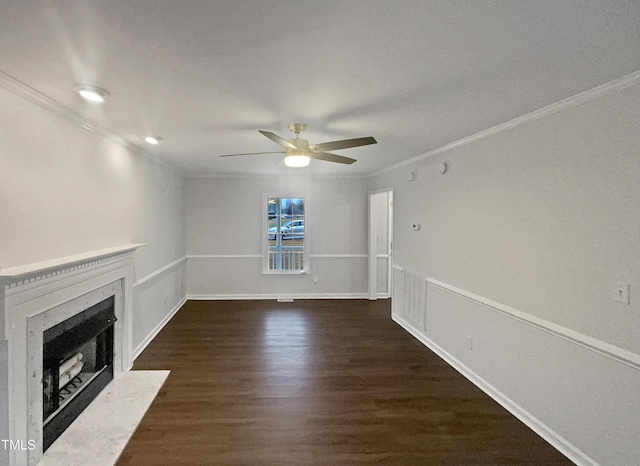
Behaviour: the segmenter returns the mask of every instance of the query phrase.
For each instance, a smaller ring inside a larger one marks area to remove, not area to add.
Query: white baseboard
[[[187,297],[183,297],[180,301],[162,320],[133,351],[133,360],[135,360],[164,327],[173,317],[187,301]]]
[[[365,293],[321,293],[317,294],[294,294],[290,295],[272,294],[187,294],[187,300],[266,300],[289,299],[367,299],[368,295]]]
[[[407,321],[397,314],[392,314],[392,319],[423,344],[503,407],[569,459],[580,466],[598,466],[598,463],[570,443],[530,413],[494,387],[453,356],[427,337]]]

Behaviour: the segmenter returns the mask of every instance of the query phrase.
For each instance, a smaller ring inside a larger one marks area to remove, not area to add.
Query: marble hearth
[[[30,265],[0,270],[0,440],[9,440],[0,444],[0,464],[34,466],[41,459],[43,450],[43,392],[43,332],[108,297],[113,296],[116,320],[113,331],[113,367],[114,377],[132,367],[132,335],[131,331],[132,313],[133,253],[142,244],[131,244]]]

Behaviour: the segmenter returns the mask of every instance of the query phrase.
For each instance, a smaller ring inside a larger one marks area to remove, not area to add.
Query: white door
[[[393,226],[393,192],[390,188],[369,193],[369,240],[368,263],[368,299],[373,300],[380,298],[387,298],[391,296],[391,285]]]

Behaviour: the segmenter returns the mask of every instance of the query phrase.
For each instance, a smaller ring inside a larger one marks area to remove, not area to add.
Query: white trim
[[[393,188],[387,187],[368,192],[368,237],[367,272],[368,294],[370,300],[374,300],[378,298],[380,294],[378,291],[379,284],[378,269],[378,259],[387,259],[384,267],[387,276],[386,285],[386,295],[391,296],[393,287],[392,272],[393,236]],[[387,228],[386,237],[387,235],[386,247],[387,253],[383,254],[378,254],[378,221],[377,219],[378,213],[377,209],[374,209],[373,202],[374,197],[384,194],[386,198],[386,220]]]
[[[205,254],[189,254],[185,257],[189,259],[196,258],[196,259],[209,258],[261,258],[264,256],[257,254],[245,254],[227,255]]]
[[[79,114],[73,111],[54,100],[30,87],[4,72],[0,71],[0,86],[41,107],[63,118],[76,125],[98,134],[120,145],[135,151],[140,151],[141,149],[129,141],[114,133],[97,125]]]
[[[218,174],[202,175],[194,174],[190,174],[188,178],[209,179],[279,179],[287,174],[255,174],[249,173],[245,174],[237,173],[220,173]],[[314,174],[308,173],[304,175],[316,179],[366,179],[370,176],[367,174]],[[284,198],[288,196],[280,196]]]
[[[594,338],[576,331],[504,305],[433,279],[427,278],[427,282],[456,294],[468,300],[475,302],[488,308],[544,331],[560,337],[591,350],[638,369],[640,369],[640,355],[628,350]]]
[[[187,256],[178,259],[162,267],[140,279],[135,282],[131,287],[135,288],[156,277],[175,266],[187,260]]]
[[[187,300],[266,300],[289,299],[367,299],[367,293],[321,293],[319,294],[290,294],[286,295],[278,294],[187,294]]]
[[[180,301],[157,325],[147,336],[133,351],[133,360],[135,360],[149,344],[175,315],[182,307],[186,303],[187,299],[185,296]]]
[[[195,259],[211,258],[262,258],[262,255],[254,254],[242,254],[228,255],[206,254],[190,254],[185,257],[188,258],[197,258]],[[309,258],[337,258],[366,258],[369,257],[365,254],[309,254]]]
[[[489,396],[568,458],[578,465],[598,466],[598,464],[583,452],[570,443],[541,421],[490,384],[453,356],[431,340],[425,336],[408,322],[396,314],[392,314],[392,319],[413,336],[436,354]]]
[[[25,282],[31,282],[40,280],[40,279],[74,270],[81,267],[87,267],[99,262],[106,260],[119,255],[132,253],[138,248],[148,243],[136,243],[118,246],[65,257],[34,263],[4,269],[0,271],[0,280],[2,280],[7,288],[21,285]]]
[[[388,187],[384,188],[378,189],[371,191],[369,191],[368,194],[379,194],[387,192],[391,192],[393,191],[393,187]]]
[[[437,155],[522,125],[551,115],[571,107],[591,101],[616,91],[624,89],[640,83],[640,70],[632,73],[529,113],[427,152],[371,173],[343,175],[313,175],[314,178],[341,178],[367,179],[406,165]],[[155,157],[130,141],[98,125],[5,73],[0,70],[0,86],[29,101],[83,128],[96,133],[153,161],[183,176],[191,178],[227,178],[232,179],[281,177],[282,175],[241,174],[195,175],[183,171],[177,166],[166,160]]]
[[[367,259],[367,278],[368,300],[377,300],[378,277],[376,253],[377,253],[377,234],[378,212],[374,204],[374,196],[383,194],[383,192],[377,193],[373,193],[369,192],[367,197],[368,207],[368,223],[367,246],[368,250]]]
[[[394,264],[392,268],[402,272],[406,271],[423,278],[429,283],[484,306],[490,309],[552,334],[563,338],[591,350],[633,367],[640,369],[640,355],[628,350],[589,336],[574,330],[507,306],[434,279],[427,277]]]
[[[630,74],[580,93],[508,121],[489,128],[409,159],[400,162],[372,173],[370,178],[387,172],[449,151],[509,130],[554,114],[567,109],[596,99],[617,91],[636,85],[640,83],[640,69]]]
[[[388,251],[389,257],[387,261],[387,292],[390,298],[393,294],[393,270],[392,268],[394,252],[394,190],[391,188],[388,192],[388,199],[389,203],[388,212],[388,233],[387,231]]]
[[[367,258],[369,257],[365,254],[310,254],[311,259],[312,258],[333,258],[337,259],[346,258]]]
[[[161,165],[182,176],[187,176],[177,166],[170,162],[152,155],[139,146],[84,117],[45,95],[30,87],[4,72],[0,71],[0,86],[44,109],[49,111],[58,116],[63,118],[73,124],[95,133],[152,161]]]

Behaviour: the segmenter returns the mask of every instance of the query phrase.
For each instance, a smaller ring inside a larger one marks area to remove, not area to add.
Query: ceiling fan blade
[[[336,150],[349,148],[363,146],[372,144],[376,144],[378,142],[372,137],[364,137],[362,138],[358,138],[342,140],[334,141],[323,143],[317,144],[308,148],[311,150],[325,151],[330,150]]]
[[[314,159],[340,163],[345,164],[351,164],[357,161],[354,159],[326,152],[305,152],[309,157]]]
[[[282,154],[286,152],[284,151],[277,151],[275,152],[260,152],[250,153],[230,154],[221,155],[218,157],[225,157],[242,156],[249,155],[268,154],[276,154],[274,153]]]
[[[283,147],[287,148],[300,150],[298,147],[286,140],[282,138],[274,133],[268,131],[258,130],[259,132],[265,136]]]

